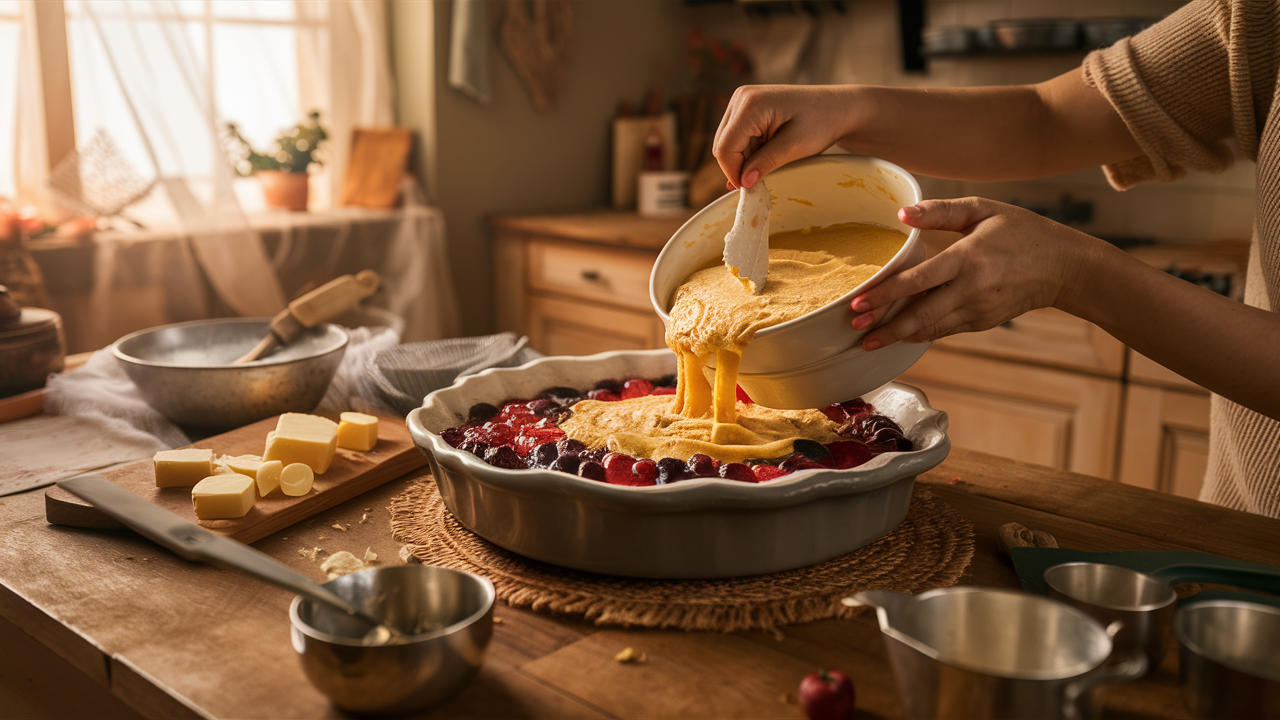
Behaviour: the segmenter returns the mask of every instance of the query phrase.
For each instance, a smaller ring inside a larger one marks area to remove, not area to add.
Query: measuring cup
[[[1024,592],[967,586],[938,589],[915,596],[887,591],[859,592],[854,599],[875,608],[908,718],[1090,718],[1098,714],[1091,693],[1100,684],[1137,678],[1147,670],[1145,656],[1139,655],[1109,666],[1106,662],[1112,653],[1112,636],[1119,626],[1106,628],[1084,613],[1058,601]]]

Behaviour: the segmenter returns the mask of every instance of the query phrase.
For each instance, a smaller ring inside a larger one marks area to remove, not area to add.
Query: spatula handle
[[[373,294],[380,284],[380,278],[377,273],[371,270],[365,270],[355,275],[344,275],[333,280],[289,303],[288,307],[293,316],[305,327],[313,327],[332,318],[356,305],[359,301]]]

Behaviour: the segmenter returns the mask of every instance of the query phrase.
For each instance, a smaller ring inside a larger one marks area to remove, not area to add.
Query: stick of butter
[[[269,434],[263,458],[268,461],[279,460],[286,466],[295,463],[307,464],[315,474],[322,474],[327,470],[335,455],[338,425],[332,421],[322,417],[296,413],[285,413],[279,418],[277,427],[273,434]]]
[[[214,474],[213,463],[213,451],[209,449],[188,448],[187,449],[160,451],[153,456],[156,487],[189,487]]]
[[[227,467],[233,471],[256,479],[259,468],[263,461],[261,457],[253,455],[245,455],[241,456],[223,456],[220,460]]]
[[[191,494],[195,513],[198,519],[222,519],[243,517],[254,505],[255,499],[254,488],[255,482],[253,478],[238,473],[208,476],[197,483],[192,489]]]
[[[257,484],[259,497],[265,497],[280,486],[283,467],[283,463],[279,461],[262,461],[258,468],[255,479]]]
[[[294,463],[284,467],[280,477],[280,489],[287,496],[302,496],[307,494],[311,491],[314,481],[314,475],[310,467],[303,463]]]
[[[376,417],[358,412],[341,412],[337,443],[340,448],[362,451],[369,451],[376,445],[378,438],[378,421]]]

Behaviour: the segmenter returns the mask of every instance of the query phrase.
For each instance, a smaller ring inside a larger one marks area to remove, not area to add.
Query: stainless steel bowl
[[[1264,605],[1234,600],[1217,600],[1194,603],[1178,610],[1174,619],[1174,630],[1180,645],[1180,673],[1184,702],[1193,716],[1200,718],[1280,718],[1280,609]]]
[[[227,430],[284,412],[307,412],[321,401],[342,359],[348,342],[346,331],[336,325],[324,324],[306,330],[298,340],[260,360],[239,365],[230,364],[258,343],[268,332],[269,318],[236,318],[187,322],[139,331],[119,339],[111,349],[148,404],[177,424],[207,430]]]
[[[509,398],[531,398],[553,386],[587,388],[604,379],[661,377],[675,372],[675,356],[667,350],[609,352],[587,357],[547,357],[518,368],[486,370],[430,395],[407,419],[415,443],[426,456],[446,507],[469,530],[508,550],[548,563],[603,574],[655,578],[714,578],[764,574],[808,566],[843,555],[878,539],[898,525],[907,513],[915,477],[942,462],[949,450],[946,415],[930,407],[922,392],[895,382],[863,397],[898,422],[917,448],[910,452],[881,454],[860,467],[846,470],[803,470],[760,485],[709,477],[650,487],[618,486],[550,470],[510,470],[491,466],[471,453],[450,447],[438,433],[465,422],[470,407],[477,402],[499,403]]]
[[[491,637],[495,590],[489,580],[468,573],[430,566],[401,566],[371,569],[344,575],[324,585],[375,617],[385,617],[388,624],[401,628],[416,627],[426,630],[397,644],[367,645],[362,641],[368,625],[338,609],[296,596],[290,607],[291,639],[308,679],[339,708],[360,714],[400,714],[428,707],[454,695],[476,675]]]
[[[1044,580],[1049,589],[1049,596],[1077,608],[1107,626],[1117,621],[1121,623],[1113,641],[1117,653],[1127,657],[1144,654],[1150,671],[1159,666],[1168,648],[1165,642],[1173,617],[1177,595],[1169,584],[1155,577],[1123,567],[1099,563],[1074,562],[1057,565],[1044,570]]]

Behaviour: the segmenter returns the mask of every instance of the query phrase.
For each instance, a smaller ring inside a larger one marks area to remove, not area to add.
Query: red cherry
[[[593,400],[612,402],[622,399],[619,395],[607,389],[594,389],[588,393],[588,397]]]
[[[659,472],[657,464],[653,459],[641,459],[636,461],[633,467],[634,479],[634,484],[640,486],[649,486],[656,485]]]
[[[799,687],[799,701],[809,720],[844,720],[850,716],[855,705],[855,691],[851,680],[841,671],[823,669],[803,677]]]
[[[857,467],[871,459],[875,454],[861,442],[853,441],[836,441],[825,446],[831,452],[833,460],[832,467],[839,469],[847,469]]]
[[[656,387],[650,395],[676,395],[677,389],[673,387]]]
[[[636,463],[635,459],[627,455],[619,453],[610,453],[605,456],[603,464],[606,471],[606,481],[611,484],[626,485],[634,484],[635,478],[633,467]]]
[[[755,475],[758,482],[767,482],[788,473],[778,467],[765,463],[752,466],[752,470]]]
[[[643,379],[632,379],[624,383],[620,394],[622,399],[629,399],[646,396],[652,393],[654,388],[651,382]]]

